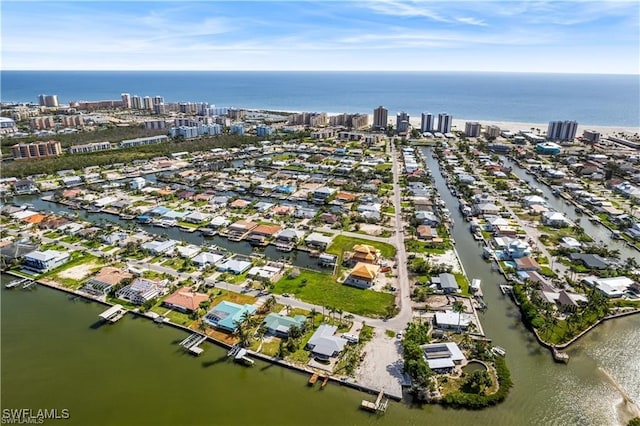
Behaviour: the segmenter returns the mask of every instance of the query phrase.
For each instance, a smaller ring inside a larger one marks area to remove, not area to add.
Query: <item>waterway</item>
[[[480,257],[481,249],[468,231],[468,225],[458,213],[457,202],[450,194],[429,149],[424,148],[425,158],[434,176],[436,184],[455,221],[453,232],[459,254],[471,279],[480,277],[489,309],[480,316],[485,331],[495,344],[504,347],[515,385],[504,403],[482,411],[454,410],[438,406],[412,407],[403,403],[392,403],[381,418],[361,411],[357,408],[365,394],[333,384],[322,390],[307,387],[305,375],[258,361],[251,369],[227,361],[224,350],[208,343],[203,344],[204,353],[199,359],[183,353],[177,344],[187,333],[129,315],[114,325],[95,326],[97,315],[105,308],[98,304],[71,300],[65,294],[42,287],[32,291],[4,289],[8,277],[2,277],[1,298],[1,408],[68,408],[72,419],[63,423],[82,425],[210,424],[233,425],[414,425],[435,424],[458,425],[621,425],[629,414],[621,404],[621,390],[635,401],[640,401],[640,366],[636,360],[640,349],[640,315],[607,322],[569,348],[569,365],[555,364],[548,352],[540,347],[522,325],[514,304],[499,293],[498,285],[503,279]]]
[[[511,167],[514,174],[534,188],[539,189],[547,200],[548,205],[556,210],[565,214],[568,218],[581,226],[585,231],[585,233],[593,238],[595,242],[600,242],[611,249],[616,249],[620,250],[621,259],[624,260],[630,257],[638,258],[640,255],[635,249],[629,247],[625,241],[611,238],[611,232],[604,226],[591,223],[586,215],[580,216],[575,213],[575,206],[568,201],[561,197],[556,197],[548,186],[535,180],[533,176],[526,174],[526,171],[515,162],[508,158],[503,156],[501,160],[505,166]]]
[[[149,224],[142,224],[136,221],[125,221],[116,215],[105,213],[93,213],[82,210],[72,210],[63,205],[54,202],[42,200],[41,196],[52,195],[48,191],[47,193],[14,197],[13,202],[18,205],[25,204],[32,205],[34,210],[57,213],[79,214],[80,218],[95,223],[112,223],[124,229],[132,227],[139,228],[156,235],[201,246],[212,245],[223,248],[231,252],[245,255],[256,254],[251,244],[245,241],[231,241],[218,235],[211,237],[204,237],[200,232],[188,232],[178,227],[165,228],[153,226]],[[272,260],[280,260],[285,259],[295,266],[315,270],[322,270],[316,258],[310,257],[308,252],[297,250],[286,252],[279,251],[272,244],[261,249],[259,253]]]

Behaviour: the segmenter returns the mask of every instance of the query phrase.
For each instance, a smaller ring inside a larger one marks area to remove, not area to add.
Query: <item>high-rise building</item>
[[[126,109],[130,109],[132,108],[132,104],[130,94],[128,93],[122,93],[121,96],[122,103],[122,107]]]
[[[139,110],[143,108],[143,104],[141,96],[135,95],[131,98],[131,105],[133,109],[137,109]]]
[[[51,107],[58,107],[58,100],[57,95],[48,95],[42,94],[40,95],[39,96],[39,104],[40,106]]]
[[[152,98],[153,104],[153,105],[164,104],[164,98],[161,96],[155,96]]]
[[[550,121],[548,126],[547,133],[547,139],[551,140],[570,141],[574,140],[576,135],[578,123],[575,121]]]
[[[408,132],[409,128],[410,118],[409,114],[403,111],[403,112],[398,113],[396,119],[396,129],[398,134],[405,134]]]
[[[487,138],[496,138],[500,136],[501,129],[498,126],[494,125],[488,125],[485,130],[485,134]]]
[[[149,96],[145,96],[143,99],[143,109],[148,110],[153,110],[153,105],[152,100]]]
[[[166,110],[165,109],[165,104],[162,102],[153,105],[154,113],[159,115],[161,114],[165,114]]]
[[[481,126],[479,122],[466,122],[465,125],[465,136],[468,137],[476,137],[480,136],[481,130]]]
[[[373,112],[373,130],[380,130],[385,129],[388,123],[388,110],[382,106],[378,106],[380,107],[375,108]]]
[[[421,115],[421,132],[425,133],[426,132],[432,132],[434,129],[434,118],[432,114],[427,112],[423,112]]]
[[[438,120],[437,131],[444,134],[449,133],[451,132],[452,118],[453,117],[449,114],[445,113],[439,113],[438,116]]]

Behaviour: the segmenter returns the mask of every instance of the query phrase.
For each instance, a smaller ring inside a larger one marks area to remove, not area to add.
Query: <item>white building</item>
[[[25,267],[39,273],[43,273],[47,271],[55,268],[65,263],[69,260],[70,256],[69,252],[64,252],[53,250],[40,251],[36,250],[25,255]]]

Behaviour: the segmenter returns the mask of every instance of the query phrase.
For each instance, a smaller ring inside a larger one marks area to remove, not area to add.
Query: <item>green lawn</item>
[[[469,280],[461,273],[454,273],[454,275],[456,279],[456,281],[462,292],[461,295],[465,295],[468,296],[470,295],[469,290]]]
[[[365,244],[373,246],[380,250],[382,256],[386,258],[393,258],[396,253],[396,248],[390,244],[362,239],[358,238],[354,238],[342,235],[337,235],[334,239],[326,251],[331,254],[335,254],[339,256],[345,251],[349,251],[357,244]]]
[[[293,294],[304,301],[322,306],[331,306],[351,313],[368,316],[381,317],[385,315],[388,307],[394,304],[394,296],[387,293],[381,293],[369,290],[362,290],[337,283],[330,275],[309,271],[301,271],[299,276],[291,279],[285,276],[274,285],[273,292],[278,294],[287,293]]]
[[[447,242],[439,243],[431,243],[414,239],[408,239],[404,241],[407,252],[421,253],[440,254],[444,254],[446,250],[451,245]]]

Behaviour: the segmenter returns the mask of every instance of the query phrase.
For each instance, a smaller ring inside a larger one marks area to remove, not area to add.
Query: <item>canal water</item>
[[[46,212],[75,214],[79,214],[80,218],[95,223],[112,223],[124,229],[132,227],[142,229],[152,234],[197,245],[214,245],[228,250],[234,253],[246,255],[256,254],[251,244],[245,241],[231,241],[221,236],[205,237],[199,232],[188,232],[178,227],[163,228],[153,226],[149,224],[142,224],[136,221],[125,221],[116,215],[105,213],[93,213],[82,210],[72,210],[61,204],[40,199],[44,196],[51,195],[49,192],[44,194],[28,195],[14,197],[14,203],[18,205],[25,204],[32,205],[35,210]],[[295,266],[320,271],[324,269],[318,264],[317,258],[310,257],[308,252],[297,250],[286,252],[279,251],[272,244],[261,249],[259,253],[272,260],[280,260],[285,259]]]
[[[480,317],[485,331],[495,344],[504,347],[515,385],[504,403],[481,411],[445,409],[439,406],[412,407],[403,403],[391,403],[384,416],[372,415],[358,410],[360,399],[373,397],[332,383],[323,390],[307,387],[305,375],[262,362],[247,369],[226,360],[224,349],[204,343],[205,354],[198,358],[182,353],[177,344],[187,335],[182,331],[128,315],[116,324],[97,326],[96,319],[104,307],[96,303],[69,300],[69,295],[40,286],[33,291],[3,288],[9,278],[3,275],[0,293],[1,312],[1,408],[68,408],[72,417],[63,424],[92,425],[158,425],[171,424],[194,425],[414,425],[435,424],[458,425],[621,425],[631,413],[621,404],[623,392],[636,401],[640,401],[640,316],[611,321],[599,327],[568,350],[571,359],[568,365],[555,364],[547,351],[541,348],[519,321],[519,315],[512,302],[501,295],[497,286],[503,280],[481,257],[481,249],[468,232],[468,225],[457,212],[457,201],[450,194],[429,149],[422,150],[437,186],[455,221],[453,233],[460,256],[470,277],[480,278],[489,309]]]
[[[593,238],[595,242],[601,242],[611,249],[616,249],[620,250],[620,256],[622,260],[632,257],[637,259],[640,257],[640,253],[627,245],[625,241],[611,238],[611,232],[605,227],[601,225],[591,223],[588,219],[588,215],[578,216],[575,212],[575,206],[568,201],[561,197],[556,197],[548,186],[536,181],[533,176],[526,174],[526,171],[515,162],[508,158],[503,156],[501,160],[505,166],[511,167],[514,174],[535,188],[539,189],[546,198],[549,205],[554,209],[565,214],[568,218],[581,226],[585,231],[585,233]]]

